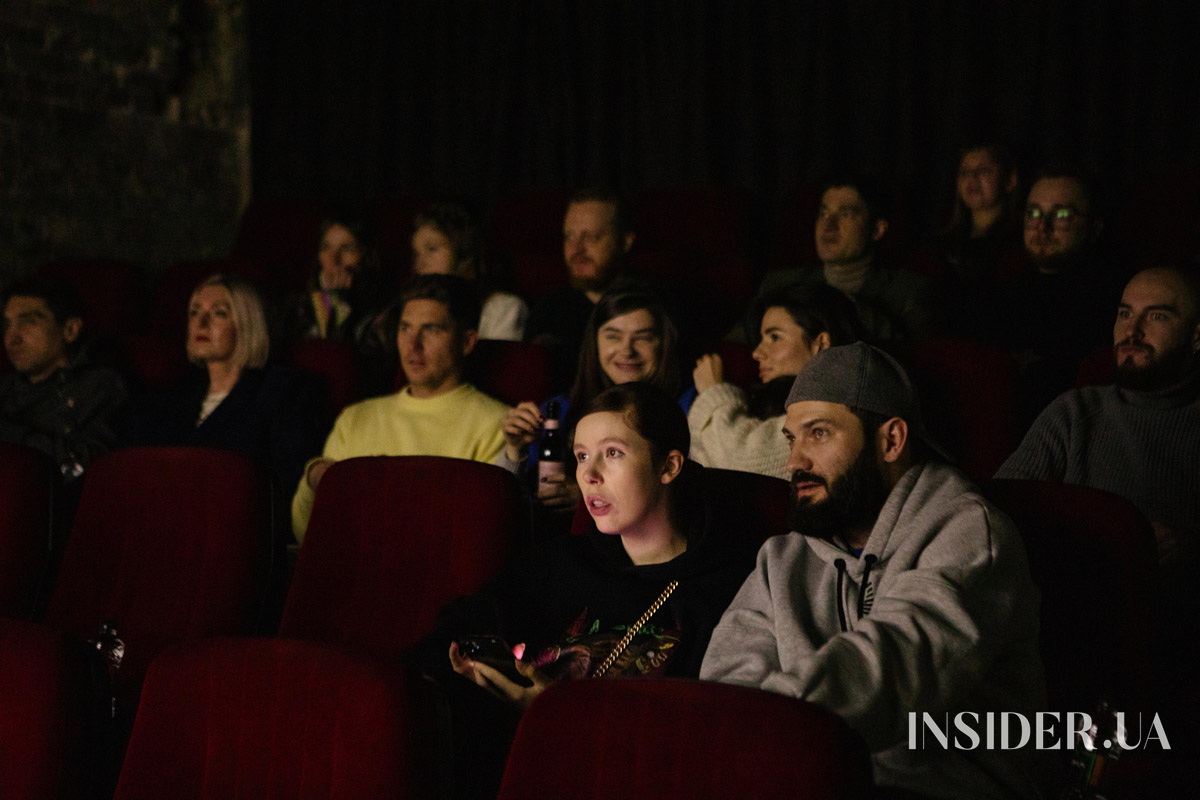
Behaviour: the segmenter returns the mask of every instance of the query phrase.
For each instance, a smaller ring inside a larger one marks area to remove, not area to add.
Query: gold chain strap
[[[593,679],[602,677],[628,646],[637,633],[666,601],[678,585],[678,581],[671,581],[660,596],[656,599],[641,617],[628,630],[626,634],[592,675]]]

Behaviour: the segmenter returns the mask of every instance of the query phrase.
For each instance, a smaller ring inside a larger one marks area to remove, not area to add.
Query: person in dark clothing
[[[206,446],[243,452],[267,465],[282,497],[294,491],[306,461],[319,453],[324,433],[316,388],[311,379],[296,370],[267,363],[269,343],[263,306],[254,287],[238,279],[215,274],[200,283],[189,303],[187,350],[189,360],[197,367],[182,386],[173,391],[143,400],[130,415],[128,437],[131,445]]]
[[[90,364],[80,343],[83,329],[82,307],[77,293],[70,286],[49,280],[33,279],[12,284],[3,293],[4,347],[14,370],[0,378],[0,440],[26,445],[47,454],[57,465],[66,483],[81,475],[93,459],[117,445],[115,420],[127,397],[123,381],[114,370]]]
[[[507,568],[480,594],[452,602],[444,609],[434,633],[422,645],[426,673],[445,689],[457,719],[472,728],[468,737],[458,725],[455,742],[477,748],[456,771],[459,780],[477,778],[488,769],[478,763],[485,738],[493,747],[492,769],[502,762],[519,712],[554,681],[590,677],[697,677],[710,633],[753,564],[753,548],[736,544],[753,538],[733,535],[736,524],[708,502],[703,467],[685,460],[690,440],[685,416],[673,398],[647,383],[633,382],[610,387],[585,406],[575,430],[573,450],[577,478],[593,523],[586,536],[567,536],[545,542]],[[463,636],[497,634],[513,645],[514,667],[525,681],[510,679],[494,666],[465,657],[457,643]],[[492,720],[481,731],[480,718]]]
[[[572,196],[566,209],[563,226],[563,251],[571,285],[554,291],[537,301],[531,309],[525,331],[526,339],[546,347],[554,360],[557,388],[566,388],[575,374],[577,357],[593,307],[624,269],[626,257],[635,239],[625,204],[617,194],[603,190],[583,190]]]

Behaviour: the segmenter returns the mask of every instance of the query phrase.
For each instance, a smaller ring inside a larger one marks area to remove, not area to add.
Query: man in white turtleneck
[[[1200,286],[1194,269],[1169,267],[1144,270],[1133,277],[1124,289],[1113,328],[1113,350],[1117,368],[1115,386],[1077,388],[1058,397],[1039,416],[1015,453],[1001,467],[995,477],[1058,481],[1103,489],[1131,500],[1152,523],[1158,540],[1160,561],[1164,568],[1182,567],[1195,560],[1200,540],[1200,367]]]

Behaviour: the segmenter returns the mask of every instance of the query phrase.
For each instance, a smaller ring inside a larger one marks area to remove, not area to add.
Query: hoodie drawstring
[[[869,586],[869,578],[872,567],[878,559],[874,554],[867,554],[864,558],[865,566],[862,579],[860,586],[860,591],[858,599],[857,610],[858,619],[862,619],[864,615],[864,605]]]
[[[843,596],[844,580],[846,569],[846,563],[844,559],[839,558],[834,561],[837,571],[837,608],[840,625],[843,632],[847,632],[848,628],[845,613],[843,602]]]

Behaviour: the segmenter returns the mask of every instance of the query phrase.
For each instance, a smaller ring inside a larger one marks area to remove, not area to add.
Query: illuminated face
[[[760,381],[765,383],[777,377],[796,375],[820,349],[820,345],[806,333],[804,329],[794,321],[786,309],[782,307],[772,307],[767,309],[761,324],[761,340],[752,355],[758,363]]]
[[[326,289],[349,288],[361,265],[363,255],[358,240],[350,230],[343,225],[334,223],[323,235],[319,246],[318,257],[321,271],[320,280],[321,286]]]
[[[431,397],[456,388],[461,382],[462,360],[472,348],[474,343],[473,331],[461,336],[445,303],[429,299],[414,299],[407,302],[403,308],[397,334],[397,342],[401,363],[412,394],[417,397]]]
[[[597,333],[597,346],[600,365],[606,376],[615,384],[650,380],[655,372],[662,354],[662,340],[656,330],[653,316],[648,309],[639,309],[611,319],[603,324]]]
[[[790,524],[792,530],[805,535],[826,539],[858,529],[869,529],[877,518],[889,492],[876,457],[878,444],[865,435],[861,422],[846,405],[819,401],[802,401],[788,405],[785,418],[784,433],[790,447],[787,468],[792,475]]]
[[[623,414],[615,412],[597,412],[583,417],[576,426],[573,450],[576,461],[576,476],[585,504],[600,532],[625,536],[634,535],[648,527],[647,522],[660,522],[667,519],[668,499],[663,472],[654,464],[649,443],[628,425]]]
[[[1088,216],[1090,211],[1082,188],[1076,180],[1065,176],[1039,179],[1031,188],[1026,204],[1024,230],[1025,249],[1036,264],[1049,268],[1042,271],[1055,271],[1054,262],[1059,259],[1068,258],[1081,253],[1092,240],[1097,229]]]
[[[435,274],[451,275],[454,271],[454,253],[450,240],[436,228],[430,225],[424,225],[414,232],[411,243],[413,258],[413,272],[418,275]]]
[[[867,205],[857,190],[850,186],[830,187],[823,195],[815,227],[815,240],[818,257],[823,263],[831,265],[852,264],[868,258],[874,242],[881,238],[886,228],[886,223],[882,221],[871,222]]]
[[[1002,175],[1000,166],[987,149],[970,150],[962,157],[957,178],[957,190],[961,200],[969,211],[980,211],[994,208],[1002,202],[1004,194],[1012,188],[1004,185],[1004,180],[1009,177]]]
[[[237,335],[232,312],[232,301],[229,291],[223,286],[210,285],[202,287],[191,298],[188,311],[188,328],[187,353],[190,360],[206,364],[231,362],[236,345]]]
[[[564,221],[563,237],[564,257],[567,264],[572,285],[586,291],[598,291],[606,287],[617,271],[624,254],[631,248],[633,238],[632,234],[620,235],[614,223],[615,211],[611,204],[598,201],[585,201],[571,204],[567,210]]]
[[[1117,314],[1113,334],[1118,383],[1131,388],[1153,389],[1169,385],[1179,379],[1192,361],[1194,353],[1200,345],[1200,311],[1183,281],[1171,270],[1151,269],[1137,274],[1125,288]]]
[[[59,324],[44,300],[36,297],[13,295],[4,307],[4,345],[9,359],[16,371],[35,384],[50,377],[58,369],[69,364],[69,345],[77,338],[80,328],[80,322],[76,317]]]

